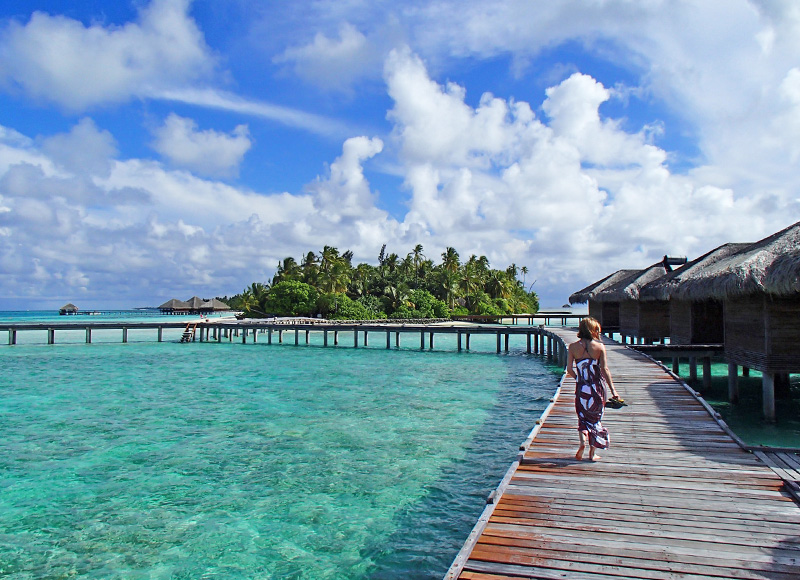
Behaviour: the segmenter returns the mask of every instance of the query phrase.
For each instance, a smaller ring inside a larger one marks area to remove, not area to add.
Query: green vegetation
[[[253,283],[240,294],[227,299],[229,305],[249,317],[282,316],[315,316],[319,314],[329,319],[440,318],[470,314],[499,315],[517,313],[535,313],[538,309],[538,298],[535,293],[526,291],[524,284],[527,268],[519,269],[513,264],[504,270],[491,269],[487,257],[473,255],[463,264],[456,249],[449,247],[441,254],[442,262],[437,264],[423,255],[423,246],[418,244],[404,259],[393,253],[386,256],[384,244],[378,259],[378,267],[363,263],[352,266],[352,252],[339,253],[337,248],[325,246],[321,253],[308,252],[299,263],[290,256],[281,261],[271,283]],[[523,275],[523,281],[516,279],[520,271]]]

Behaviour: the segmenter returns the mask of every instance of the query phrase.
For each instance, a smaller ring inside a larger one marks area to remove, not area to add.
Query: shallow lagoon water
[[[4,428],[0,469],[0,575],[13,579],[42,578],[441,578],[481,512],[486,494],[496,486],[555,389],[558,377],[537,358],[524,355],[516,344],[509,354],[493,355],[494,337],[472,337],[474,352],[458,354],[443,336],[434,351],[419,351],[419,340],[404,339],[402,350],[385,350],[385,337],[371,337],[370,347],[355,349],[343,334],[338,348],[318,346],[322,338],[312,334],[312,346],[295,347],[293,333],[282,344],[159,344],[147,335],[123,345],[115,335],[89,345],[59,339],[56,345],[0,346],[0,422]]]

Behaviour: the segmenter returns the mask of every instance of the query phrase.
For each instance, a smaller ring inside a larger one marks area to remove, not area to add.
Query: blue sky
[[[793,1],[474,1],[470,0],[267,2],[194,0],[4,2],[0,8],[0,309],[57,307],[69,300],[86,309],[154,305],[175,297],[234,294],[251,282],[270,280],[278,260],[330,245],[354,251],[356,260],[375,263],[382,245],[403,256],[419,242],[436,261],[446,246],[488,257],[493,266],[526,265],[545,306],[560,306],[571,292],[619,268],[646,267],[667,253],[695,257],[726,241],[753,241],[800,220],[800,10]]]

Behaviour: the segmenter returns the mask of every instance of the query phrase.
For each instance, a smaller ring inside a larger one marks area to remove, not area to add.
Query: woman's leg
[[[576,453],[575,458],[577,460],[582,460],[583,455],[586,445],[587,433],[583,431],[579,431],[580,445]]]

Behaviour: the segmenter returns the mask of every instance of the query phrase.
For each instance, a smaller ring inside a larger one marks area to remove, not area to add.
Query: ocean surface
[[[165,331],[164,343],[157,343],[154,330],[131,331],[124,345],[118,331],[95,331],[89,346],[82,331],[56,331],[56,345],[47,346],[45,332],[20,332],[17,346],[8,346],[0,332],[0,577],[13,580],[51,578],[144,579],[348,579],[442,578],[481,512],[486,495],[496,487],[557,386],[559,376],[538,357],[524,355],[524,336],[506,354],[496,355],[494,337],[472,336],[472,352],[455,353],[455,337],[437,337],[436,350],[419,351],[419,338],[408,337],[400,350],[386,350],[382,335],[366,348],[352,349],[352,340],[342,334],[339,347],[321,347],[322,336],[312,333],[310,345],[250,343],[176,343],[180,331]],[[99,317],[59,317],[50,313],[0,313],[0,321],[137,319],[142,313],[122,313]]]

